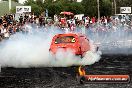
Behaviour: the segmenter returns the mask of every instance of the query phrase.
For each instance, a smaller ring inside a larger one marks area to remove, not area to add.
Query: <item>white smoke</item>
[[[64,52],[61,50],[58,51],[55,57],[51,56],[50,52],[49,51],[50,44],[52,40],[52,37],[56,34],[61,33],[63,33],[55,28],[48,28],[48,31],[43,29],[39,29],[39,31],[36,31],[36,29],[30,28],[30,31],[33,31],[28,34],[18,33],[11,36],[9,40],[3,41],[1,42],[0,47],[0,65],[3,67],[7,66],[12,67],[37,67],[41,66],[46,67],[65,67],[75,65],[90,65],[100,60],[100,54],[97,53],[92,51],[88,51],[82,60],[81,58],[80,58],[74,55],[71,50],[67,50],[67,52]]]
[[[98,30],[97,30],[94,32],[93,30],[97,28],[97,25],[92,28],[92,27],[87,30],[87,34],[94,42],[95,43],[98,45],[99,45],[99,47],[103,54],[132,54],[132,38],[131,40],[132,36],[132,27],[127,25],[121,25],[121,23],[120,23],[117,25],[112,25],[112,23],[107,24],[110,26],[104,26],[100,25]],[[104,29],[105,29],[105,31],[101,31]]]
[[[87,51],[84,57],[83,58],[82,63],[81,61],[82,65],[89,65],[94,64],[94,63],[99,61],[101,57],[102,53],[102,52],[98,50],[97,52],[97,46],[92,42],[94,41],[90,40],[90,51]]]

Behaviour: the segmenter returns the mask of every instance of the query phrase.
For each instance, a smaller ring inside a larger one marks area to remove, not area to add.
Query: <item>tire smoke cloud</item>
[[[95,43],[98,47],[99,45],[99,49],[102,53],[103,54],[126,54],[124,55],[128,54],[132,54],[132,30],[130,26],[126,25],[116,24],[118,25],[111,25],[111,26],[109,25],[113,23],[110,23],[105,26],[99,25],[99,27],[96,25],[92,27],[88,27],[90,28],[88,29],[86,34],[90,37],[90,39],[94,41],[94,45]],[[99,30],[96,30],[97,29]]]
[[[93,51],[92,50],[87,52],[83,59],[74,55],[71,50],[67,50],[66,52],[61,51],[63,50],[58,50],[58,51],[55,57],[51,56],[50,52],[49,54],[49,49],[51,41],[52,41],[52,37],[56,34],[60,33],[64,33],[63,32],[54,27],[48,28],[46,29],[48,30],[41,29],[37,29],[33,28],[28,25],[28,26],[25,27],[28,28],[29,33],[17,33],[11,36],[10,37],[8,40],[5,40],[0,43],[0,65],[3,67],[15,67],[19,68],[24,67],[26,68],[27,67],[64,67],[75,65],[90,65],[98,61],[99,61],[101,53],[97,53]]]

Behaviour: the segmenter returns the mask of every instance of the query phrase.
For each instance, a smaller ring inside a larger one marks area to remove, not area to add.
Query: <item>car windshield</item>
[[[71,36],[65,36],[61,37],[57,37],[55,41],[55,44],[66,43],[75,43],[76,41],[75,42],[75,37]]]

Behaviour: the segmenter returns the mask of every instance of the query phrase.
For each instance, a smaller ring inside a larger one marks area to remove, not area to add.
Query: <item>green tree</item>
[[[49,4],[47,8],[49,13],[49,16],[53,17],[55,14],[59,14],[62,10],[63,12],[64,7],[62,3],[58,2],[53,3]]]
[[[66,5],[64,10],[67,11],[73,12],[75,14],[80,14],[84,13],[84,8],[81,3],[77,2],[71,2],[73,3],[69,3],[67,7]]]
[[[54,2],[51,0],[49,1],[48,1],[45,3],[43,3],[47,5],[45,5],[46,7],[44,8],[47,8],[49,12],[49,16],[53,17],[54,14],[58,14],[62,11],[69,11],[74,13],[75,14],[79,14],[84,12],[84,9],[81,3],[77,2],[75,2],[68,0],[57,0]]]
[[[100,15],[103,16],[107,16],[112,15],[112,4],[110,0],[100,0]]]
[[[82,2],[82,6],[83,5],[85,10],[85,14],[91,16],[97,16],[98,12],[98,6],[97,8],[98,4],[97,6],[97,0],[83,0]],[[111,15],[112,11],[112,4],[110,0],[99,0],[100,10],[100,15],[103,16]]]
[[[84,14],[91,16],[95,16],[96,15],[97,17],[97,0],[82,0],[82,4],[84,7],[85,14],[84,12]]]
[[[41,14],[44,10],[40,5],[41,4],[42,6],[42,3],[38,4],[39,1],[29,0],[28,0],[23,4],[26,5],[30,5],[32,10],[32,14],[33,12],[36,16],[37,15]]]
[[[20,1],[18,0],[11,0],[18,3]]]

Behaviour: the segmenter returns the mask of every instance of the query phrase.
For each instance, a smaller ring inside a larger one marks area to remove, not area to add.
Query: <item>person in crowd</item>
[[[126,26],[126,25],[129,26],[129,29],[132,29],[132,24],[131,20],[125,19],[125,18],[120,20],[117,18],[112,18],[112,16],[101,16],[100,19],[97,19],[96,16],[91,17],[89,16],[83,16],[81,21],[76,17],[71,18],[70,20],[66,20],[66,18],[62,19],[61,18],[60,16],[57,16],[58,21],[57,22],[53,20],[53,21],[46,23],[46,21],[45,16],[40,15],[40,16],[31,15],[31,13],[26,13],[25,15],[21,14],[18,20],[15,20],[14,16],[12,14],[8,15],[6,14],[0,18],[0,40],[5,38],[6,39],[7,39],[14,34],[18,32],[26,33],[28,29],[25,28],[25,24],[29,24],[33,27],[37,29],[41,28],[42,29],[45,31],[50,30],[47,28],[51,28],[55,27],[61,30],[62,31],[64,31],[65,27],[67,31],[72,31],[72,32],[76,31],[86,34],[84,33],[88,33],[85,31],[89,31],[86,29],[90,29],[90,32],[99,32],[94,30],[98,30],[104,33],[104,31],[107,32],[111,31],[112,32],[116,32],[114,31],[118,30],[117,25]],[[99,27],[96,26],[98,25]]]
[[[22,13],[19,19],[19,22],[21,26],[23,23],[23,18]]]

